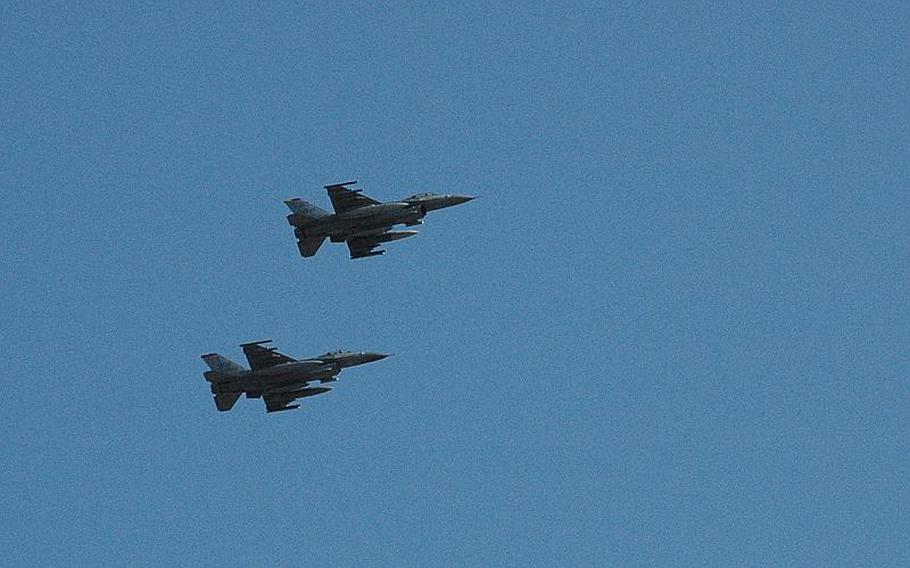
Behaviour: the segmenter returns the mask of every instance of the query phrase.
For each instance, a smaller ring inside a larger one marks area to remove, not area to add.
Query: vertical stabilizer
[[[329,216],[330,213],[319,207],[311,203],[300,198],[292,198],[294,199],[285,200],[284,202],[287,206],[295,215],[308,220],[313,220]]]
[[[239,375],[244,373],[245,369],[236,363],[225,357],[216,353],[202,355],[202,358],[212,371],[224,375]]]

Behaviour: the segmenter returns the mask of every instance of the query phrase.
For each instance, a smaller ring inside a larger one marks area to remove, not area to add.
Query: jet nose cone
[[[386,358],[391,354],[379,353],[372,352],[370,353],[364,353],[364,358],[366,362],[373,362],[381,360]]]
[[[459,205],[470,201],[476,198],[474,196],[452,195],[450,199],[452,205]]]

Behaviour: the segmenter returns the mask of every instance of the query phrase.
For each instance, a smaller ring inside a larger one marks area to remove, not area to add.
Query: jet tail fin
[[[295,216],[308,220],[313,220],[329,216],[330,213],[315,205],[300,198],[295,198],[283,201]]]
[[[212,371],[220,375],[229,375],[227,376],[240,375],[246,370],[236,363],[225,357],[216,353],[212,353],[201,356],[202,358]]]

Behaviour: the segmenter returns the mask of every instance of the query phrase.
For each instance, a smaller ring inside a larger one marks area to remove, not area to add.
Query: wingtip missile
[[[267,340],[263,340],[245,343],[240,344],[240,347],[255,346],[260,346],[265,344],[272,343],[273,342],[272,338]]]
[[[328,189],[338,187],[344,187],[349,185],[353,185],[357,183],[357,180],[352,180],[346,182],[327,185],[324,186],[325,189]]]

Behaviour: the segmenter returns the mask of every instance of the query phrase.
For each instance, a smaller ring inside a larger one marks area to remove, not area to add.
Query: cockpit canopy
[[[430,197],[435,195],[437,194],[431,193],[422,193],[418,194],[415,194],[405,200],[407,201],[418,200],[422,198]]]
[[[341,350],[330,351],[324,354],[322,357],[326,358],[328,357],[341,355],[353,353],[351,351],[343,349],[339,349]]]

